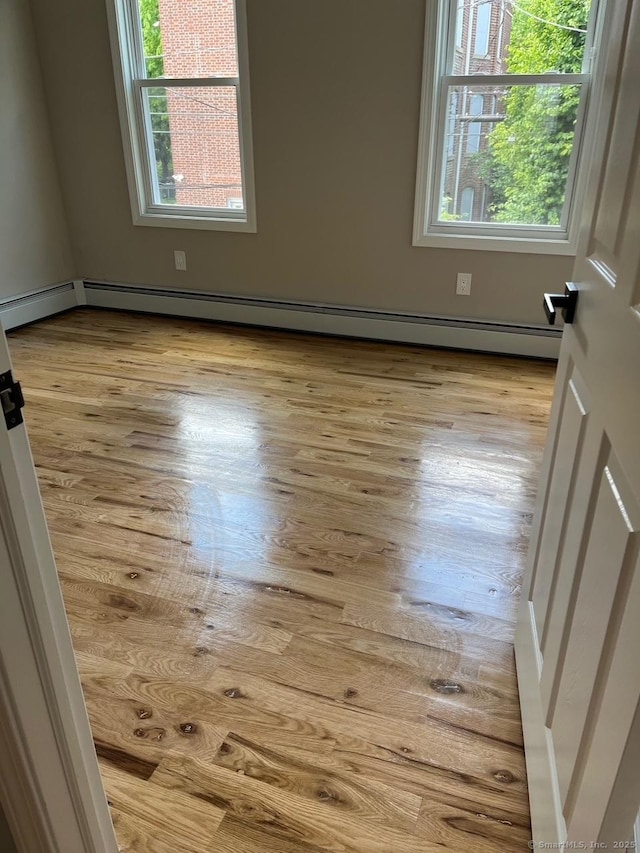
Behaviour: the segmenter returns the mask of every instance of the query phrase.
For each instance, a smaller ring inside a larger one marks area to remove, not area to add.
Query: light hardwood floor
[[[55,318],[10,334],[10,347],[27,402],[26,416],[94,736],[121,849],[138,853],[424,853],[437,850],[495,852],[527,850],[529,815],[512,643],[521,576],[554,379],[554,366],[539,362],[220,326],[195,322],[85,310]]]

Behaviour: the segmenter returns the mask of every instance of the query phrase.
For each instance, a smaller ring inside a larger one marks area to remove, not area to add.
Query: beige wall
[[[249,30],[258,216],[257,235],[133,227],[131,219],[116,106],[104,0],[33,0],[51,113],[55,115],[54,136],[79,274],[87,278],[420,312],[543,323],[542,291],[561,288],[571,269],[571,259],[501,253],[413,248],[411,242],[423,41],[424,0],[248,0]],[[474,276],[472,297],[455,297],[455,272],[470,271]],[[187,250],[189,272],[177,273],[173,268],[173,249]]]
[[[51,139],[29,5],[25,0],[1,0],[0,10],[0,298],[15,295],[72,278],[74,272],[58,181],[51,148]]]

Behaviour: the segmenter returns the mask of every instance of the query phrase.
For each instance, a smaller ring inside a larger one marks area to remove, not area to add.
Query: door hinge
[[[23,418],[21,410],[24,406],[24,399],[20,383],[14,380],[10,370],[0,375],[0,398],[5,421],[7,429],[11,429],[23,423]]]

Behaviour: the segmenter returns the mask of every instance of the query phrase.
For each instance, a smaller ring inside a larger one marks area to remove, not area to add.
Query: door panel
[[[629,548],[635,537],[627,508],[623,502],[613,471],[617,467],[610,458],[600,474],[594,513],[584,532],[585,544],[583,565],[578,567],[581,578],[574,611],[567,614],[568,642],[566,654],[557,667],[560,673],[556,704],[551,719],[547,718],[556,748],[556,760],[560,793],[564,800],[568,799],[569,788],[596,680],[599,662],[604,646],[616,591]]]
[[[555,573],[547,619],[541,639],[540,649],[544,660],[540,684],[546,725],[550,726],[553,718],[580,584],[585,550],[588,540],[585,533],[592,526],[597,500],[597,484],[609,451],[608,444],[603,444],[601,432],[596,427],[586,432],[583,451],[578,459],[573,500],[566,506],[565,535],[554,561]]]
[[[550,505],[554,507],[568,507],[564,514],[551,514],[547,517],[541,531],[537,570],[532,588],[532,597],[538,634],[540,638],[544,637],[546,621],[553,602],[553,589],[557,578],[556,565],[547,560],[540,564],[539,555],[562,551],[561,544],[564,538],[568,508],[572,503],[577,466],[588,420],[588,412],[589,404],[584,393],[580,394],[577,388],[585,386],[574,370],[569,381],[560,420],[561,427],[559,431],[549,498]]]
[[[588,849],[621,849],[631,836],[640,805],[640,403],[640,85],[640,0],[609,0],[605,30],[606,65],[597,125],[601,129],[591,170],[574,278],[581,289],[575,323],[565,328],[547,451],[529,556],[530,572],[525,584],[516,640],[516,651],[528,769],[534,840],[547,843],[580,842]]]
[[[595,700],[592,705],[583,736],[584,743],[580,750],[581,760],[576,764],[567,802],[568,817],[571,824],[581,827],[580,840],[585,841],[598,835],[597,815],[605,813],[612,795],[638,707],[640,692],[640,669],[637,655],[640,648],[640,561],[638,555],[639,537],[637,533],[629,538],[617,592],[611,612],[607,639],[596,680]],[[631,802],[625,806],[636,812],[638,805],[634,795],[634,785],[626,786],[622,793],[631,795]],[[614,835],[602,838],[613,850],[613,841],[620,841],[619,828],[613,826]],[[632,769],[637,778],[638,764]]]
[[[599,694],[600,702],[587,731],[589,746],[584,751],[585,758],[575,784],[576,793],[571,818],[572,825],[583,827],[582,836],[591,838],[597,830],[597,816],[604,811],[605,817],[600,834],[601,840],[614,850],[614,844],[620,841],[620,827],[625,825],[627,814],[638,811],[637,790],[638,770],[640,766],[640,667],[637,662],[640,645],[640,558],[637,552],[638,540],[636,536],[634,560],[631,556],[619,592],[619,600],[615,609],[611,638],[603,666],[603,685]]]

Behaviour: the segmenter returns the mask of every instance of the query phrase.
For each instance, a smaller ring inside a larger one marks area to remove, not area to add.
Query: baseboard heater
[[[558,359],[562,329],[403,313],[395,313],[341,306],[243,297],[131,286],[92,281],[84,281],[86,305],[97,307],[210,320],[222,322],[369,339],[551,359]]]
[[[6,331],[47,317],[66,310],[77,307],[79,303],[78,290],[78,283],[69,282],[33,291],[16,297],[0,300],[0,319],[2,326]]]

